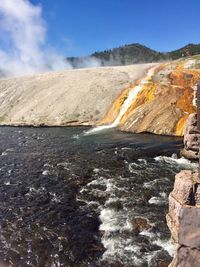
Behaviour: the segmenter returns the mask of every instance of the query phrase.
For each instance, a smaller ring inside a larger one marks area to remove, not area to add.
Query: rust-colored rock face
[[[120,109],[122,105],[128,96],[129,93],[132,88],[133,90],[134,85],[131,85],[131,86],[123,90],[119,95],[110,108],[103,119],[98,123],[98,125],[111,124],[117,117],[120,111]]]
[[[131,104],[125,112],[120,120],[119,127],[122,130],[140,133],[141,132],[149,132],[159,134],[181,136],[184,134],[185,125],[189,115],[195,112],[196,108],[193,104],[194,91],[193,89],[200,77],[200,70],[196,69],[190,69],[183,67],[189,64],[186,59],[185,61],[179,61],[159,65],[154,71],[153,75],[143,84],[141,89]],[[110,124],[115,120],[120,111],[120,109],[127,97],[130,91],[137,87],[139,82],[122,92],[118,99],[114,103],[106,115],[100,123],[101,124]],[[196,68],[193,64],[191,67]]]

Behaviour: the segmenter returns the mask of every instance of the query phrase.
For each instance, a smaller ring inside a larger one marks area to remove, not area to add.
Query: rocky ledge
[[[181,155],[189,159],[198,159],[199,157],[200,138],[200,133],[198,133],[197,128],[197,114],[195,113],[192,114],[191,113],[187,121],[185,130],[184,139],[184,148],[181,152]]]
[[[169,212],[167,215],[167,223],[172,235],[172,237],[175,242],[177,246],[177,250],[173,261],[170,265],[170,267],[189,267],[191,266],[196,267],[200,267],[200,185],[197,171],[194,173],[191,171],[183,171],[176,175],[175,181],[174,188],[169,197]]]
[[[172,238],[176,244],[177,248],[173,261],[170,265],[170,267],[200,267],[200,173],[184,170],[176,175],[175,180],[173,191],[169,194],[169,211],[166,217],[168,226],[171,232]],[[200,135],[197,130],[197,114],[195,113],[190,115],[187,121],[186,126],[184,138],[184,148],[181,154],[190,159],[197,160],[199,156],[200,139]]]

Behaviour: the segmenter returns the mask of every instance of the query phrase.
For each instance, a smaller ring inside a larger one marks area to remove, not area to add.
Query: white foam
[[[98,126],[94,128],[90,129],[89,130],[84,132],[84,134],[85,136],[90,135],[97,134],[105,130],[110,129],[115,127],[115,125],[109,124],[111,125],[106,125]]]
[[[100,169],[98,168],[94,168],[93,171],[95,173],[99,173],[100,171]]]
[[[68,162],[60,162],[62,163],[58,163],[57,166],[62,166],[64,169],[69,170],[70,168],[68,167],[72,164]]]
[[[152,238],[154,237],[154,234],[148,230],[144,230],[142,231],[138,234]]]
[[[167,198],[167,194],[164,192],[159,193],[160,196],[155,196],[149,199],[148,203],[151,204],[161,205],[166,202]]]
[[[46,176],[50,174],[50,171],[48,170],[44,170],[42,173],[42,175]]]
[[[171,239],[167,240],[163,240],[157,239],[159,240],[155,240],[153,243],[161,247],[169,253],[171,257],[173,257],[176,249],[176,246]]]
[[[163,182],[163,180],[168,181],[169,181],[169,178],[165,177],[166,178],[156,179],[155,179],[149,182],[146,182],[142,185],[146,188],[150,188],[156,184],[160,182]]]
[[[50,163],[46,163],[45,162],[44,167],[48,167],[53,168],[53,165],[48,164]]]
[[[108,232],[120,230],[120,226],[118,224],[117,219],[115,215],[116,215],[116,212],[114,210],[110,209],[103,209],[101,212],[100,217],[100,221],[101,219],[102,223],[99,228],[102,231]]]
[[[80,135],[78,134],[74,134],[72,137],[72,139],[80,139]]]
[[[183,157],[177,159],[175,158],[164,156],[158,156],[154,158],[156,161],[169,163],[170,164],[175,164],[182,165],[184,167],[197,168],[198,166],[199,165],[195,162],[192,162],[189,160]]]
[[[138,161],[143,163],[146,164],[147,164],[147,160],[145,159],[141,159],[143,158],[139,159],[138,160]]]
[[[159,197],[151,197],[153,198],[149,199],[148,203],[150,204],[154,204],[159,205],[160,203],[160,205],[164,203],[165,202],[163,198]]]

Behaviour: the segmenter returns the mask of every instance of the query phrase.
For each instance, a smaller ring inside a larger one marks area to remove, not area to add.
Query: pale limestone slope
[[[144,76],[147,70],[153,64],[140,64],[128,66],[95,68],[89,69],[73,70],[55,73],[46,73],[37,75],[18,78],[0,79],[0,125],[6,125],[70,125],[74,124],[79,125],[93,125],[104,116],[113,102],[124,88],[128,87],[134,81]]]

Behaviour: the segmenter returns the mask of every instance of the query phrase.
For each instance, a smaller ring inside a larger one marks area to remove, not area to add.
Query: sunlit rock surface
[[[182,136],[184,132],[185,123],[189,115],[197,110],[193,104],[194,87],[200,78],[200,70],[198,69],[198,65],[195,60],[186,59],[167,63],[160,64],[155,71],[151,79],[149,79],[147,83],[143,85],[143,88],[132,103],[125,113],[120,122],[120,129],[133,132],[149,132],[157,134],[161,134]],[[127,93],[127,88],[114,103],[107,115],[102,121],[104,123],[113,121],[113,114],[116,116],[118,110],[119,113],[121,100],[125,98]],[[134,84],[132,88],[134,91]]]
[[[29,77],[2,79],[0,81],[0,124],[15,125],[48,125],[52,126],[57,125],[95,125],[99,119],[103,117],[113,102],[118,96],[124,88],[128,87],[130,83],[134,82],[135,80],[140,79],[145,75],[146,71],[152,64],[142,64],[122,67],[112,67],[96,68],[76,70],[68,70],[63,72],[53,73],[46,73]]]
[[[196,108],[193,104],[194,92],[194,88],[197,82],[200,78],[200,55],[175,61],[157,64],[142,64],[118,67],[107,67],[77,70],[73,70],[57,73],[49,73],[37,75],[31,77],[4,79],[0,79],[0,125],[32,125],[36,126],[43,125],[55,126],[74,125],[109,125],[115,122],[123,108],[124,112],[118,121],[116,126],[125,131],[136,132],[148,132],[157,134],[183,136],[186,120],[190,114],[195,112]],[[131,103],[124,109],[124,104],[131,94],[134,94],[135,89],[137,93]],[[153,68],[153,75],[148,77],[146,73]]]
[[[190,115],[186,123],[185,131],[184,136],[184,148],[181,152],[181,155],[189,159],[198,159],[199,157],[200,138],[200,135],[197,130],[197,114],[195,113],[191,114]]]

